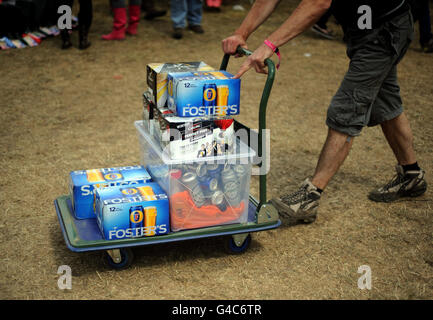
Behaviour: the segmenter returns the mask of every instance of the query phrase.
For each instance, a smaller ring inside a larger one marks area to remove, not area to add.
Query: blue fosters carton
[[[94,192],[95,188],[122,185],[136,184],[146,182],[150,182],[151,178],[149,174],[143,166],[135,165],[137,166],[128,166],[112,168],[108,168],[74,171],[70,172],[70,181],[69,186],[72,203],[72,207],[76,218],[81,219],[96,218],[94,210]]]
[[[115,240],[120,239],[153,236],[168,233],[169,229],[169,203],[167,195],[156,182],[135,185],[100,188],[96,189],[95,196],[95,208],[98,225],[103,235],[106,240]]]
[[[240,79],[232,79],[233,75],[225,71],[218,71],[200,72],[173,73],[168,73],[168,99],[167,104],[169,109],[176,113],[180,117],[192,117],[212,115],[217,116],[230,116],[239,114],[240,94]]]

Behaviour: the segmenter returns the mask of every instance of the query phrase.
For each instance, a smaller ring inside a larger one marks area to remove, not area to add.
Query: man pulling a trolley
[[[413,137],[409,122],[403,110],[397,79],[397,66],[405,54],[413,37],[413,22],[409,5],[403,0],[376,1],[372,0],[333,0],[333,14],[343,28],[350,62],[349,68],[337,92],[331,101],[327,114],[328,135],[321,152],[312,178],[304,181],[299,190],[272,201],[281,214],[294,221],[313,222],[316,217],[321,194],[346,158],[352,145],[354,137],[358,136],[364,126],[374,126],[380,124],[383,132],[397,160],[396,175],[388,182],[381,187],[370,192],[369,199],[380,202],[391,202],[403,197],[414,197],[422,195],[428,187],[424,177],[425,173],[418,165],[413,145]],[[275,53],[280,58],[279,48],[312,26],[330,8],[331,0],[303,0],[283,24],[265,39],[262,45],[253,52],[243,63],[235,77],[239,78],[252,67],[259,73],[267,73],[264,61]],[[246,39],[271,15],[280,0],[256,0],[250,11],[238,29],[230,36],[222,41],[223,52],[227,54],[235,54],[238,46],[246,48]]]

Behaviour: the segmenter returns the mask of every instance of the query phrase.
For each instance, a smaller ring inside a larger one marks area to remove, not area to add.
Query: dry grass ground
[[[49,39],[36,48],[0,52],[1,139],[0,174],[0,298],[9,299],[433,299],[433,188],[419,199],[386,204],[367,201],[367,192],[389,179],[394,173],[395,161],[379,127],[366,129],[356,141],[349,157],[324,194],[318,219],[313,225],[283,226],[276,230],[254,234],[251,249],[241,256],[228,256],[222,251],[220,240],[214,239],[137,248],[135,262],[129,270],[114,272],[103,264],[100,253],[73,253],[66,248],[52,202],[57,196],[68,193],[68,173],[72,170],[134,164],[139,161],[138,143],[132,121],[141,118],[141,95],[145,88],[145,65],[150,62],[203,60],[217,67],[222,59],[220,41],[238,26],[246,13],[232,11],[230,6],[225,6],[222,13],[205,13],[203,23],[206,33],[202,35],[187,33],[180,42],[170,39],[170,20],[167,16],[152,22],[142,21],[139,27],[139,36],[122,42],[102,42],[98,37],[112,28],[106,0],[93,1],[95,15],[90,37],[93,45],[87,50],[59,50],[60,39]],[[268,181],[268,198],[294,190],[305,177],[311,175],[326,134],[325,117],[328,104],[346,70],[348,62],[343,42],[322,40],[308,32],[282,48],[282,67],[278,72],[268,108],[268,125],[271,130],[271,169]],[[414,134],[419,162],[427,172],[427,180],[432,185],[433,161],[433,56],[421,53],[416,40],[399,67],[401,91]],[[257,128],[257,110],[264,77],[251,71],[243,77],[240,121]],[[249,39],[250,48],[255,48],[292,10],[297,1],[284,1],[267,23]],[[68,264],[72,269],[72,290],[60,291],[57,286],[57,267]],[[357,286],[359,265],[370,265],[372,272],[372,289],[361,291]],[[228,69],[235,72],[242,61],[233,59]],[[253,178],[252,193],[257,194],[258,180]],[[74,31],[73,42],[78,42]]]

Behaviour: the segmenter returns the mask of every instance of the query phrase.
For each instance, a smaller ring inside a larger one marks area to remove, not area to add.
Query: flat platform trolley
[[[105,240],[98,227],[96,219],[76,219],[72,207],[70,196],[64,195],[57,198],[54,203],[61,230],[67,247],[74,252],[103,251],[109,265],[115,269],[123,269],[130,266],[134,257],[132,247],[211,237],[225,237],[225,247],[229,253],[238,254],[245,252],[248,248],[251,241],[251,233],[273,229],[281,225],[278,212],[274,206],[266,200],[266,174],[260,175],[259,201],[249,195],[248,215],[251,219],[246,223],[239,223],[185,230],[151,237],[132,238],[116,240]],[[258,142],[257,153],[260,158],[262,154],[262,150],[266,150],[266,142],[262,140],[262,135],[266,126],[266,109],[275,74],[275,64],[269,59],[265,60],[268,70],[267,78],[260,103],[259,114],[259,132],[253,131],[235,120],[235,130],[242,128],[253,134],[258,135]],[[230,55],[224,55],[220,70],[226,70]],[[250,55],[251,51],[239,47],[237,51],[240,55]],[[266,157],[262,157],[259,166],[266,166]]]

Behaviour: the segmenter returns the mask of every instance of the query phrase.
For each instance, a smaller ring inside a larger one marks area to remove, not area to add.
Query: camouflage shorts
[[[347,54],[350,59],[349,69],[344,78],[328,109],[326,123],[331,129],[353,136],[358,136],[364,126],[374,126],[388,120],[395,118],[403,112],[402,101],[400,95],[400,90],[397,79],[397,65],[405,54],[413,38],[413,20],[410,11],[394,18],[384,24],[367,35],[357,39],[347,36]]]

